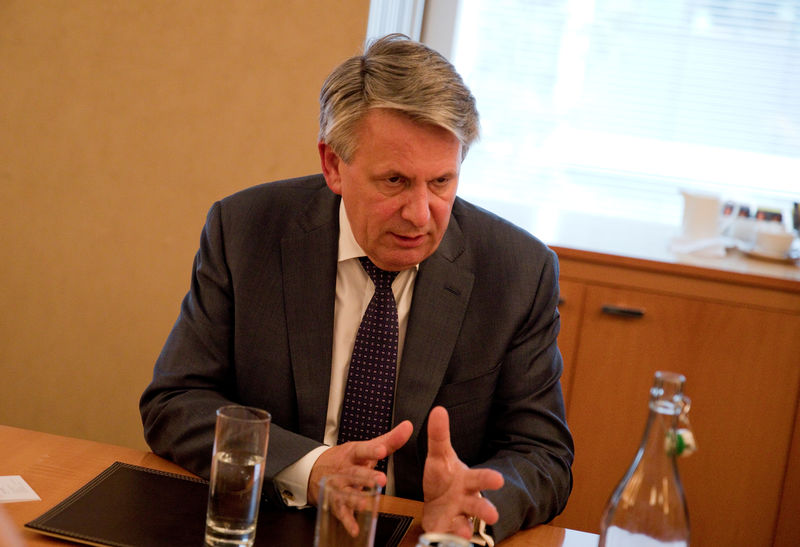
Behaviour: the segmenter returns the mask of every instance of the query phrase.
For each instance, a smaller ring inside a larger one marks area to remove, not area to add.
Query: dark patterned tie
[[[356,337],[348,374],[339,428],[338,443],[371,439],[389,431],[391,424],[398,345],[398,320],[397,309],[391,285],[398,273],[379,269],[367,257],[361,257],[361,265],[375,284],[375,292],[364,314]],[[379,462],[377,468],[385,473],[387,462],[386,458]]]

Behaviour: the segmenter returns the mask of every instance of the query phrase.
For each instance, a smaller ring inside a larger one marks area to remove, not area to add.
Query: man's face
[[[368,112],[357,128],[357,148],[349,164],[342,161],[326,143],[320,143],[319,148],[324,175],[331,190],[341,196],[356,240],[375,264],[382,269],[396,271],[407,269],[421,262],[436,250],[446,230],[455,198],[461,161],[461,143],[451,132],[437,126],[416,123],[400,113],[386,109],[374,109]]]

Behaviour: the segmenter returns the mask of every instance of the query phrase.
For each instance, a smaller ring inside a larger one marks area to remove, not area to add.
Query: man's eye
[[[403,181],[402,177],[398,176],[387,177],[387,181],[392,184],[398,184],[402,182]]]

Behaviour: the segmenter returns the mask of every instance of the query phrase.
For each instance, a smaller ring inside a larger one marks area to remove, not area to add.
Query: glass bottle
[[[660,371],[655,373],[653,386],[650,391],[649,413],[642,441],[632,464],[612,494],[603,514],[601,525],[599,547],[640,546],[658,546],[683,547],[689,545],[690,525],[684,494],[676,463],[676,456],[693,452],[694,443],[686,417],[691,402],[682,394],[685,377],[681,374]],[[679,425],[686,425],[687,429],[679,429]]]

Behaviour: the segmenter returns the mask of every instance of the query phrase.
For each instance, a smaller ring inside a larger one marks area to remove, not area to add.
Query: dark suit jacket
[[[271,478],[323,441],[330,374],[337,260],[339,197],[327,188],[322,175],[255,186],[215,203],[209,212],[195,260],[191,285],[173,329],[155,365],[153,381],[144,392],[140,404],[146,439],[154,451],[203,476],[208,477],[216,409],[231,401],[268,410],[272,414],[264,491],[270,502],[281,503]],[[396,486],[398,496],[422,499],[421,481],[426,452],[426,418],[432,406],[443,405],[449,412],[453,445],[459,457],[470,466],[495,468],[506,477],[503,490],[486,493],[502,515],[493,532],[499,540],[520,528],[550,520],[563,509],[571,488],[572,439],[567,428],[559,380],[562,364],[556,341],[559,329],[556,255],[534,237],[491,214],[457,198],[446,233],[437,251],[419,266],[396,389],[394,423],[408,419],[415,425],[411,440],[394,455]]]

